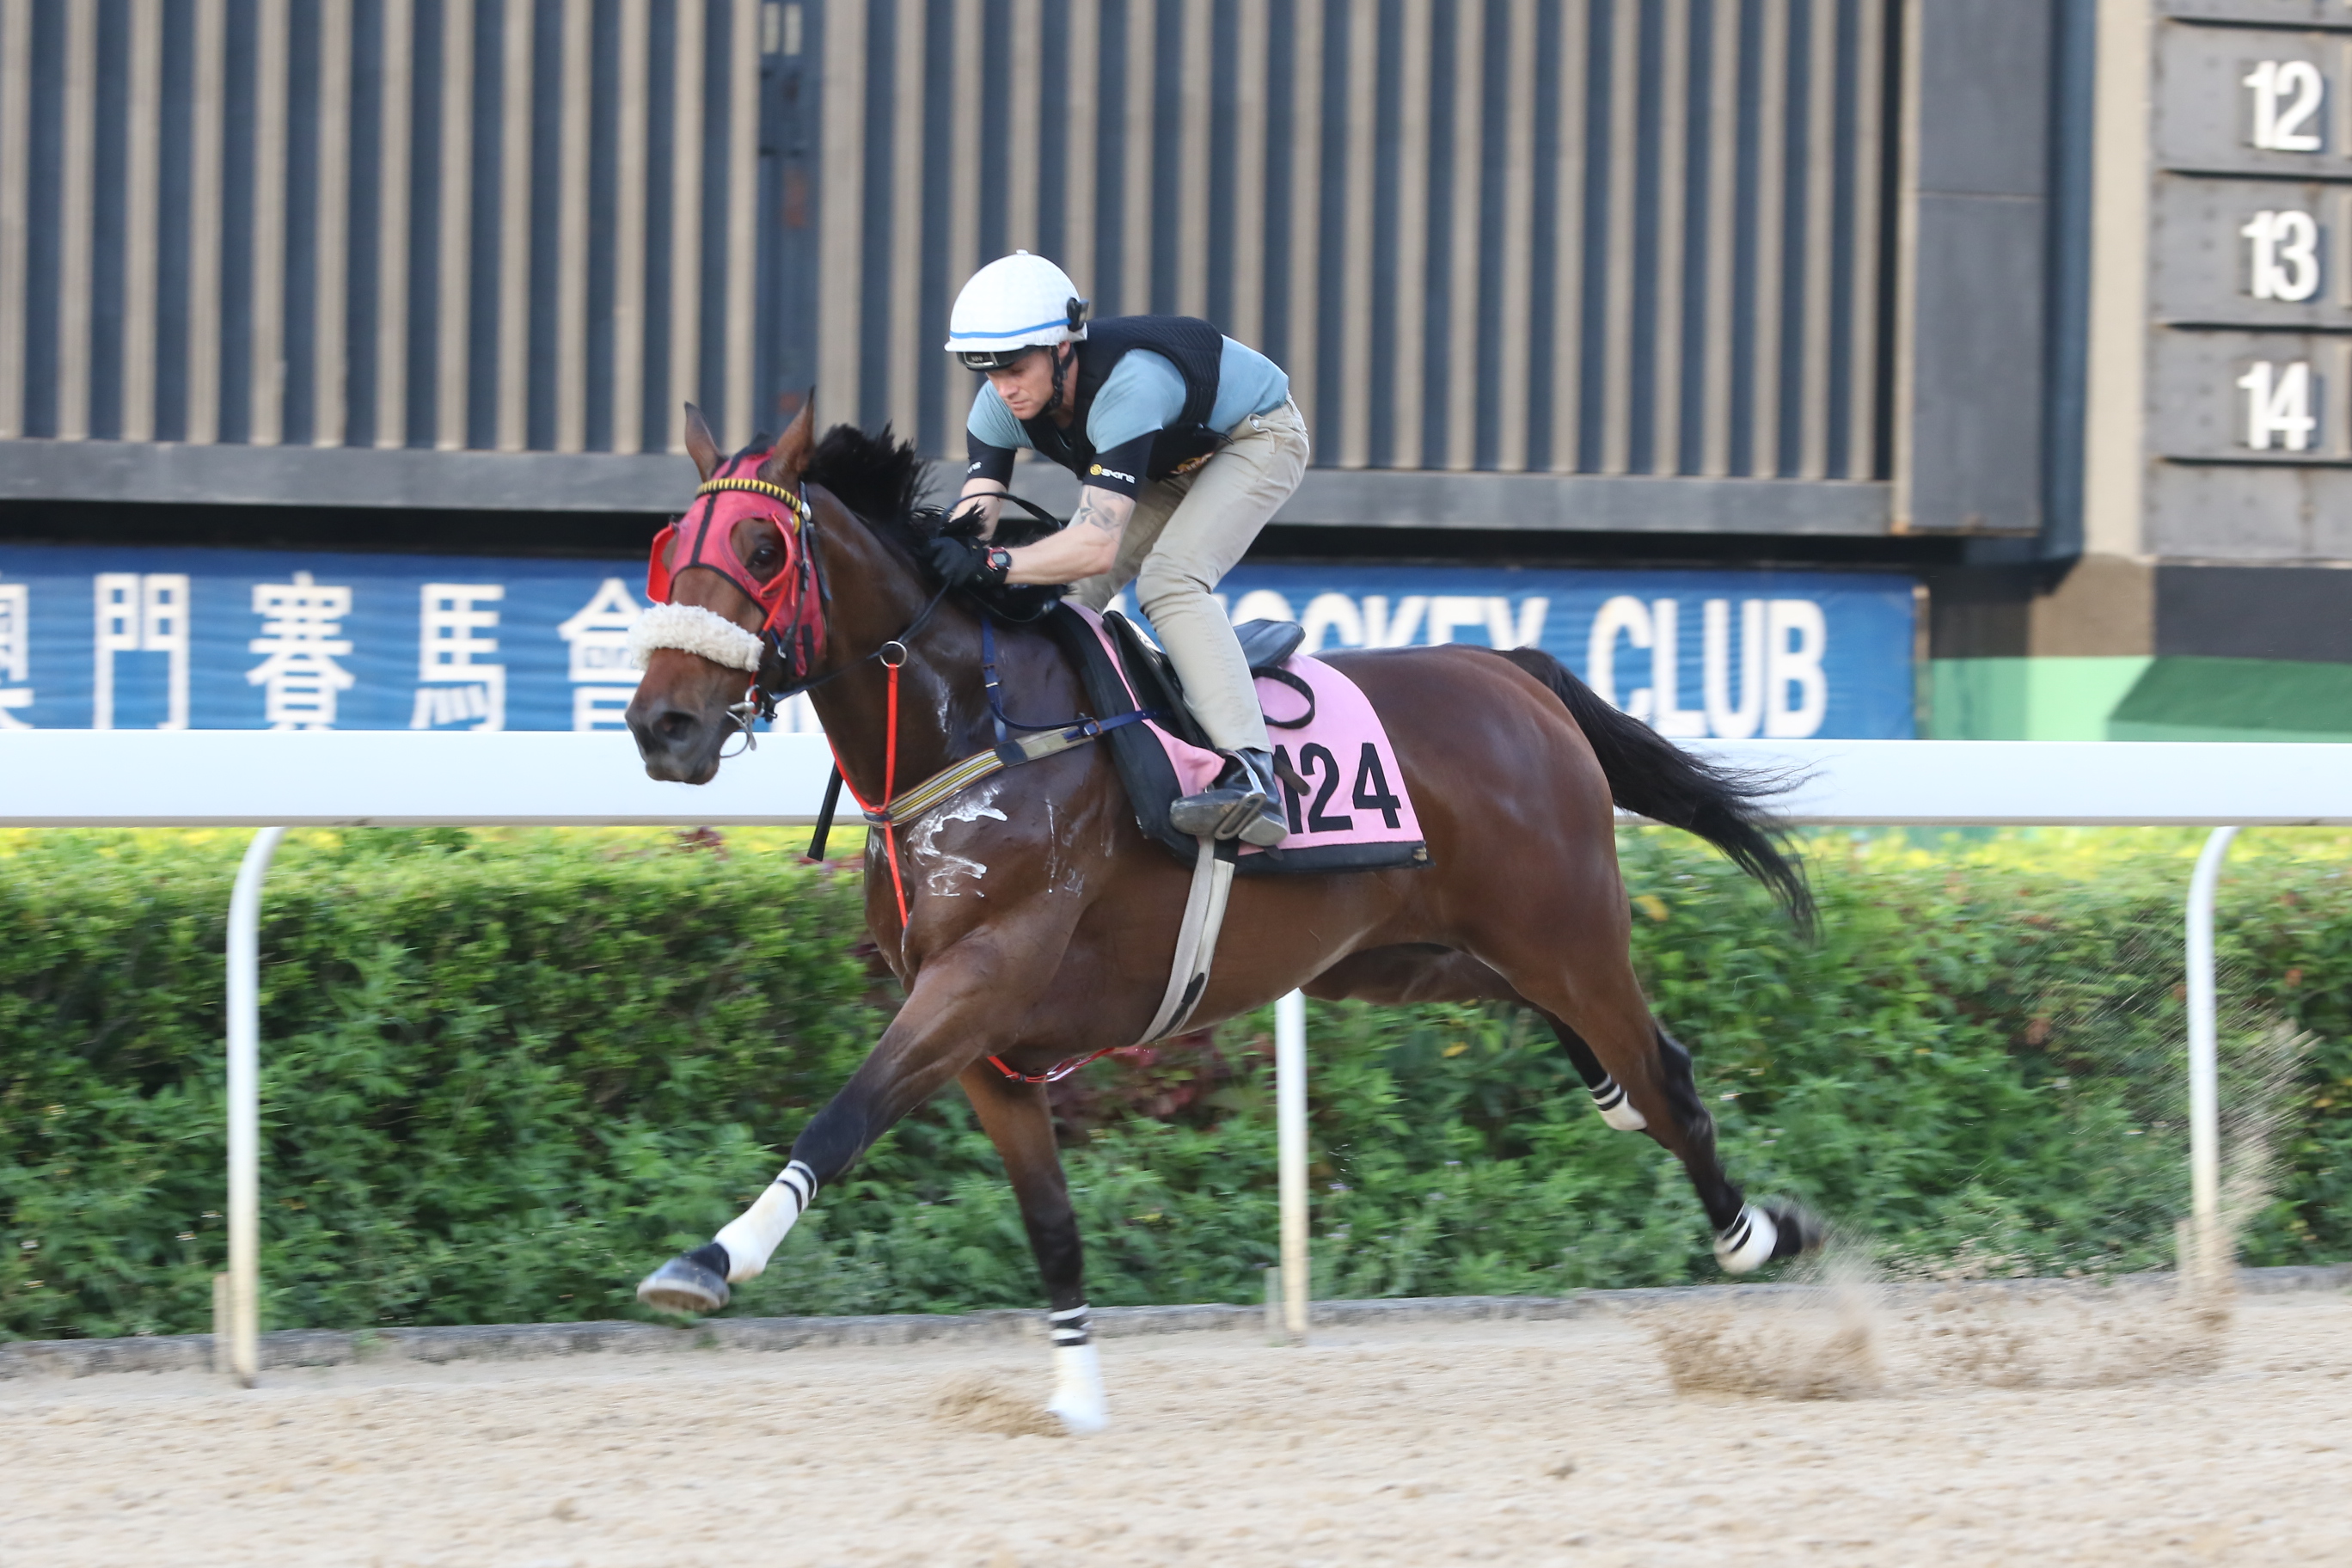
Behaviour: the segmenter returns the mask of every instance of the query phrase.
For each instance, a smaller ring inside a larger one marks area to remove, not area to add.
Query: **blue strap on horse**
[[[997,671],[992,618],[982,616],[983,671],[991,716],[997,739],[993,747],[967,756],[939,772],[887,804],[885,809],[861,813],[870,826],[897,826],[916,819],[992,774],[1092,742],[1129,724],[1166,718],[1159,710],[1133,710],[1105,720],[1078,716],[1049,724],[1034,724],[1012,719],[1003,709]]]
[[[982,660],[985,692],[996,735],[996,755],[1008,767],[1036,759],[1014,742],[1009,731],[1085,731],[1085,739],[1091,740],[1127,724],[1150,720],[1164,720],[1166,716],[1158,710],[1134,710],[1104,721],[1080,716],[1047,724],[1034,724],[1012,719],[1004,709],[996,665],[992,616],[982,616]]]

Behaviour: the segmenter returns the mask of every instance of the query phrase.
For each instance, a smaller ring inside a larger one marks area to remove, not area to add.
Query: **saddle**
[[[1161,727],[1186,742],[1208,751],[1213,749],[1185,700],[1181,681],[1171,659],[1122,615],[1113,610],[1103,616],[1127,684],[1145,707],[1168,715]],[[1300,728],[1312,720],[1314,709],[1312,689],[1283,667],[1304,642],[1304,627],[1296,622],[1258,619],[1235,626],[1234,632],[1254,679],[1273,680],[1300,693],[1307,702],[1306,718],[1268,721],[1271,728]]]
[[[1294,837],[1277,848],[1221,845],[1241,875],[1277,875],[1410,868],[1427,864],[1428,855],[1393,761],[1368,700],[1335,669],[1297,653],[1305,635],[1297,623],[1256,619],[1235,627],[1264,705],[1273,694],[1285,711],[1266,719],[1276,738],[1276,771],[1284,775]],[[1077,670],[1093,712],[1107,721],[1141,708],[1151,721],[1103,730],[1140,829],[1188,867],[1199,858],[1199,842],[1171,826],[1168,807],[1185,792],[1177,768],[1214,762],[1214,752],[1185,701],[1181,681],[1166,655],[1117,613],[1097,618],[1063,603],[1041,622]]]

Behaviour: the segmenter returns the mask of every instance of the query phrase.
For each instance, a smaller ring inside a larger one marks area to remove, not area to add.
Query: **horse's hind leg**
[[[1584,900],[1585,920],[1539,923],[1548,937],[1539,943],[1513,931],[1501,951],[1483,954],[1553,1026],[1574,1059],[1582,1045],[1600,1070],[1622,1087],[1625,1107],[1642,1118],[1649,1135],[1681,1161],[1716,1234],[1717,1260],[1729,1272],[1743,1273],[1811,1249],[1820,1239],[1819,1225],[1799,1207],[1748,1204],[1717,1157],[1714,1122],[1697,1091],[1690,1053],[1655,1022],[1633,973],[1622,923],[1593,916],[1609,903]]]
[[[1362,950],[1335,963],[1304,987],[1309,994],[1326,1000],[1353,998],[1393,1006],[1428,1001],[1498,1001],[1531,1008],[1549,1025],[1608,1125],[1621,1131],[1642,1131],[1647,1124],[1622,1088],[1600,1062],[1589,1045],[1557,1016],[1531,1005],[1494,969],[1470,954],[1430,942]]]
[[[1532,1008],[1552,1029],[1609,1127],[1619,1131],[1634,1131],[1645,1130],[1649,1123],[1641,1110],[1633,1105],[1626,1090],[1602,1065],[1588,1043],[1559,1017],[1540,1008]]]
[[[1055,1345],[1057,1386],[1048,1407],[1074,1434],[1098,1431],[1107,1424],[1106,1401],[1084,1293],[1082,1247],[1056,1146],[1046,1089],[1042,1084],[1010,1079],[984,1060],[965,1069],[959,1080],[1006,1167],[1049,1300],[1049,1323]]]
[[[1529,916],[1512,921],[1476,955],[1430,942],[1366,949],[1331,966],[1304,988],[1321,999],[1354,998],[1393,1005],[1437,1001],[1504,1001],[1529,1006],[1549,1024],[1609,1124],[1622,1131],[1644,1131],[1682,1161],[1717,1232],[1717,1255],[1727,1269],[1742,1273],[1807,1249],[1818,1240],[1818,1226],[1798,1208],[1748,1206],[1717,1157],[1713,1121],[1698,1095],[1689,1052],[1657,1025],[1632,972],[1622,924],[1569,915],[1555,919]],[[1570,902],[1572,910],[1607,910],[1612,900],[1598,895]]]

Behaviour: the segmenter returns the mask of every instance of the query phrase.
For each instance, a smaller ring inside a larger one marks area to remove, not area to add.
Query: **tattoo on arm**
[[[1082,491],[1081,504],[1072,521],[1074,524],[1084,523],[1114,535],[1122,531],[1132,508],[1119,503],[1123,499],[1092,486]]]

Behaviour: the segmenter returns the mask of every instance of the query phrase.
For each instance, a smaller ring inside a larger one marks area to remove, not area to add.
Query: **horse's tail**
[[[1619,807],[1660,823],[1684,829],[1707,840],[1772,892],[1801,931],[1811,931],[1815,909],[1800,861],[1783,850],[1785,833],[1760,804],[1798,781],[1786,773],[1729,768],[1701,760],[1603,700],[1551,655],[1536,648],[1505,650],[1502,656],[1539,680],[1561,700],[1593,750]]]

